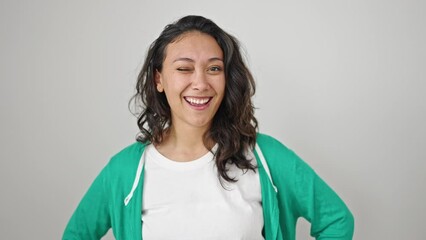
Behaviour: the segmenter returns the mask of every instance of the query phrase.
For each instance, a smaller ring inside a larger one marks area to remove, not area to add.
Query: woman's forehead
[[[222,50],[215,39],[211,36],[207,34],[199,32],[190,32],[178,37],[180,38],[168,44],[165,50],[165,60],[174,62],[179,59],[187,59],[195,61],[200,60],[221,59],[223,58],[223,54]]]

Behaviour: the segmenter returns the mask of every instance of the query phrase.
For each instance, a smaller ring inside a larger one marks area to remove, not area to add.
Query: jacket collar
[[[279,222],[279,210],[277,198],[277,189],[274,185],[267,163],[259,146],[256,143],[256,147],[254,153],[257,161],[260,180],[261,185],[262,203],[263,212],[264,220],[264,231],[266,240],[276,240],[278,237],[278,233],[280,229]]]

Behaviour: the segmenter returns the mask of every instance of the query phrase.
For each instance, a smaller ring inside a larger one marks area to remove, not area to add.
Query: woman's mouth
[[[212,98],[213,97],[184,97],[185,101],[192,106],[196,107],[200,107],[205,106],[209,103]]]

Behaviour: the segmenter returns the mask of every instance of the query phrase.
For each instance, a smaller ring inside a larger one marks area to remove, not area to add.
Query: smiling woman
[[[173,43],[170,43],[166,50],[166,54],[161,71],[156,70],[155,76],[158,92],[164,92],[171,110],[170,134],[167,134],[163,142],[167,142],[170,137],[185,136],[184,132],[197,130],[201,135],[207,132],[216,113],[223,99],[225,86],[225,76],[223,68],[223,54],[221,49],[213,37],[207,34],[196,32],[189,32]],[[204,147],[201,143],[200,147]]]
[[[137,92],[134,98],[136,105],[142,104],[142,111],[137,122],[142,132],[138,139],[141,142],[152,142],[162,154],[176,161],[184,161],[193,160],[202,155],[216,144],[218,148],[214,155],[219,175],[226,181],[234,181],[227,174],[227,164],[231,162],[243,169],[255,169],[254,164],[247,160],[246,150],[255,147],[257,122],[254,116],[254,108],[251,99],[255,91],[254,80],[241,55],[238,41],[211,21],[202,17],[194,16],[189,16],[181,19],[175,23],[168,25],[156,40],[151,45],[138,79]]]
[[[255,91],[254,80],[240,53],[238,41],[210,20],[200,16],[187,16],[167,26],[150,47],[144,64],[138,78],[134,102],[143,108],[138,117],[138,125],[141,131],[136,142],[115,155],[95,180],[75,211],[64,232],[63,239],[100,239],[111,227],[116,239],[277,239],[294,240],[297,218],[302,217],[311,222],[311,235],[318,239],[353,239],[353,217],[344,203],[330,187],[307,165],[297,155],[273,138],[257,132],[257,123],[251,98]]]

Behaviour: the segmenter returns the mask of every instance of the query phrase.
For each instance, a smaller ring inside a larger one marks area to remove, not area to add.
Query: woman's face
[[[166,49],[166,54],[161,72],[156,72],[155,77],[158,91],[164,91],[171,109],[172,127],[186,129],[190,127],[202,128],[206,130],[211,126],[211,122],[219,107],[224,97],[225,85],[225,79],[223,57],[223,53],[220,47],[214,38],[209,35],[198,32],[189,32],[178,38],[178,40],[169,44]]]

